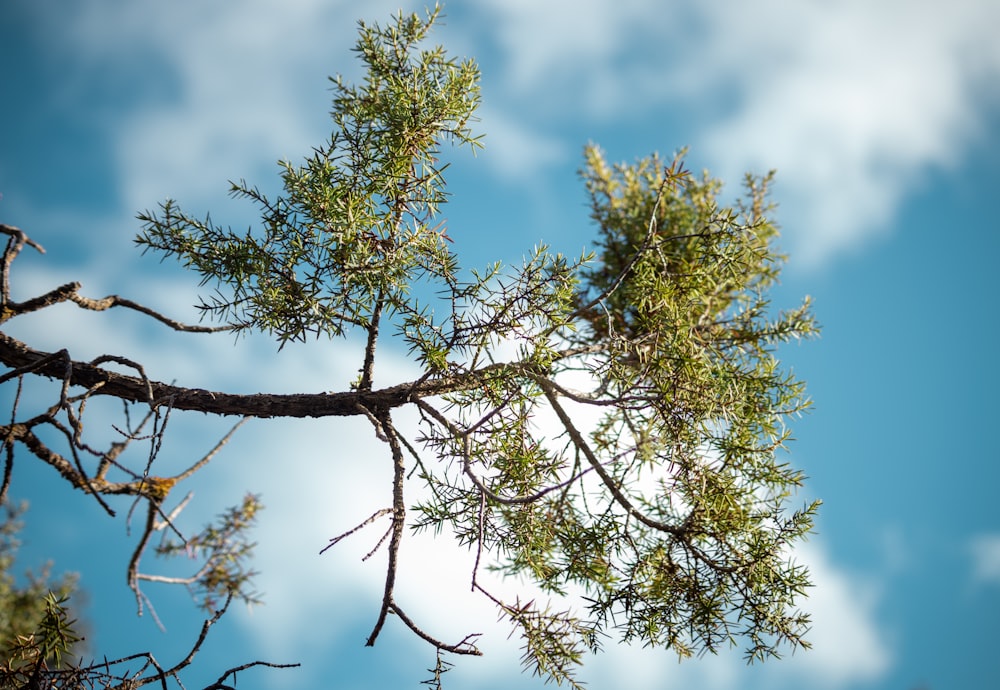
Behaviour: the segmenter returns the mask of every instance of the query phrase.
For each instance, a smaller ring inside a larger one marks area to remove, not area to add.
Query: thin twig
[[[74,291],[67,298],[82,308],[94,311],[103,311],[115,307],[121,307],[133,310],[154,318],[174,330],[182,332],[201,333],[212,333],[230,331],[234,330],[236,326],[230,325],[213,327],[188,325],[165,316],[154,310],[131,300],[114,295],[107,296],[102,299],[93,299],[85,297]]]
[[[457,654],[477,656],[482,656],[482,652],[473,644],[468,641],[479,636],[482,634],[476,633],[468,635],[461,641],[457,644],[448,644],[435,639],[420,628],[409,618],[397,604],[391,603],[391,611],[399,617],[410,629],[422,639],[441,650]]]
[[[384,508],[377,511],[364,521],[353,528],[333,538],[331,538],[329,544],[322,549],[318,554],[322,554],[327,550],[341,541],[345,538],[355,533],[366,526],[370,524],[380,517],[392,513],[392,509],[388,508]]]

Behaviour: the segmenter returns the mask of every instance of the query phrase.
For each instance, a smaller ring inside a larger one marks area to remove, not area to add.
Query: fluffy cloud
[[[883,229],[929,168],[952,165],[977,134],[983,69],[996,75],[1000,67],[1000,50],[984,29],[1000,21],[996,4],[968,2],[946,9],[936,3],[848,3],[766,3],[763,8],[712,4],[714,30],[709,55],[717,48],[723,56],[707,83],[723,84],[732,79],[742,86],[739,106],[704,129],[700,138],[726,178],[732,179],[742,169],[779,168],[782,202],[802,234],[795,236],[797,256],[814,262],[863,242],[872,231]],[[723,48],[733,37],[743,50]]]
[[[991,29],[1000,23],[1000,6],[988,0],[970,0],[946,6],[931,1],[870,3],[859,0],[792,3],[780,0],[753,3],[707,2],[687,11],[650,1],[630,0],[616,3],[493,3],[509,101],[530,102],[542,112],[574,110],[592,122],[650,117],[683,106],[695,153],[725,180],[738,181],[746,170],[780,170],[782,216],[791,232],[797,258],[816,263],[865,242],[873,232],[884,229],[930,168],[953,165],[979,134],[984,109],[997,103],[984,102],[984,88],[1000,74],[1000,48]]]
[[[355,66],[348,55],[356,37],[356,19],[385,21],[400,3],[386,1],[367,3],[362,16],[351,3],[306,0],[283,4],[254,0],[237,5],[179,2],[168,5],[97,2],[66,10],[39,11],[39,20],[65,39],[61,49],[71,52],[78,72],[68,88],[76,91],[119,84],[122,107],[114,113],[113,134],[120,174],[120,197],[127,210],[147,208],[168,196],[215,207],[227,191],[226,180],[258,174],[272,180],[275,161],[300,158],[328,134],[329,91],[326,76],[337,70],[350,75]]]
[[[491,0],[471,8],[456,5],[435,37],[492,63],[486,77],[488,153],[483,162],[504,180],[531,178],[564,159],[581,142],[551,134],[561,128],[659,120],[666,111],[683,118],[696,154],[724,179],[737,181],[745,170],[779,169],[781,210],[798,258],[815,263],[859,245],[887,225],[930,168],[953,165],[981,132],[987,86],[1000,75],[1000,47],[991,30],[1000,23],[1000,5],[986,0],[953,3],[846,0],[792,3],[776,0],[740,5],[714,0],[689,9],[646,0],[536,3]],[[83,91],[93,87],[93,73],[105,74],[105,89],[124,82],[132,100],[114,125],[122,203],[128,211],[149,207],[168,194],[196,207],[218,207],[228,178],[270,179],[277,158],[296,159],[327,134],[325,77],[330,71],[356,69],[346,57],[354,39],[355,6],[311,0],[281,5],[257,0],[237,6],[181,2],[161,5],[94,2],[71,10],[38,10],[72,54],[77,71],[68,88]],[[387,0],[365,5],[365,17],[384,21],[398,4]],[[407,2],[405,10],[421,9],[422,3]]]
[[[1000,534],[980,535],[971,541],[970,549],[973,565],[972,577],[977,582],[983,583],[1000,584]]]

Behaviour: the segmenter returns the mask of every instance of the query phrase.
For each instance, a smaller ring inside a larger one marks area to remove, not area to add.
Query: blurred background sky
[[[709,168],[735,196],[744,171],[778,170],[774,194],[789,264],[773,301],[787,308],[809,293],[824,329],[821,339],[783,349],[782,360],[807,382],[816,410],[796,423],[790,459],[811,477],[799,500],[823,499],[816,535],[797,554],[814,570],[812,651],[747,669],[739,651],[679,663],[671,652],[613,647],[588,664],[581,678],[597,689],[749,688],[928,689],[1000,687],[996,624],[1000,608],[1000,520],[996,428],[996,284],[1000,234],[996,211],[1000,168],[1000,4],[992,0],[862,0],[733,2],[452,0],[431,39],[456,55],[476,57],[483,71],[482,154],[455,153],[448,175],[453,200],[443,211],[465,268],[518,261],[539,241],[576,255],[594,238],[577,172],[584,143],[594,140],[616,161],[690,146],[689,168]],[[14,264],[14,298],[24,299],[74,279],[90,297],[119,293],[187,321],[196,321],[197,277],[135,250],[136,213],[172,196],[188,211],[239,228],[253,222],[253,208],[226,198],[230,178],[277,190],[277,159],[300,160],[329,135],[329,75],[360,76],[352,53],[358,18],[387,23],[399,3],[320,0],[151,1],[2,0],[0,15],[0,221],[21,227],[49,251],[44,257],[27,253]],[[359,562],[378,536],[364,532],[320,557],[325,542],[387,503],[388,455],[360,420],[249,422],[194,485],[195,499],[182,517],[193,529],[250,490],[263,494],[256,581],[267,603],[250,611],[235,608],[216,626],[186,685],[202,688],[226,668],[253,659],[304,664],[290,671],[250,670],[239,675],[238,688],[416,688],[434,652],[393,620],[374,650],[362,646],[377,613],[385,558]],[[76,360],[111,352],[141,360],[151,378],[215,390],[284,392],[344,389],[361,363],[357,342],[313,343],[281,351],[267,339],[172,334],[136,314],[94,314],[61,307],[9,325],[9,332],[41,350],[68,346]],[[200,628],[200,616],[183,592],[147,587],[168,633],[136,614],[124,572],[136,535],[24,453],[15,468],[13,495],[30,501],[22,566],[54,558],[56,569],[81,572],[92,651],[112,657],[150,648],[164,665],[181,658]],[[404,547],[398,599],[430,631],[446,641],[483,631],[484,659],[461,658],[445,680],[449,690],[542,686],[519,672],[518,645],[488,606],[467,594],[471,556],[421,537]],[[162,457],[179,467],[209,450],[229,422],[177,414]],[[406,381],[414,372],[402,350],[385,352],[377,383]],[[14,392],[0,390],[3,415]]]

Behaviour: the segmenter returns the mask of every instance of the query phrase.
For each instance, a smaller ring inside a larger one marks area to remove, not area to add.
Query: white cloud
[[[871,235],[886,228],[910,194],[916,193],[927,170],[954,165],[978,135],[984,108],[996,105],[987,87],[1000,75],[1000,47],[992,29],[1000,23],[1000,6],[989,0],[967,0],[946,6],[933,2],[841,0],[834,2],[792,2],[773,0],[757,3],[706,2],[686,11],[648,0],[613,3],[494,3],[500,47],[504,49],[506,100],[565,116],[568,111],[593,122],[642,119],[682,106],[691,123],[693,152],[699,160],[706,158],[714,173],[735,185],[746,171],[779,170],[781,213],[798,260],[813,264],[865,243]]]
[[[560,109],[573,108],[581,99],[597,111],[616,103],[620,112],[627,104],[627,100],[616,98],[605,90],[594,90],[595,83],[609,87],[620,81],[619,62],[626,52],[635,48],[629,36],[655,9],[659,20],[666,11],[647,0],[628,0],[611,4],[597,0],[582,2],[539,2],[494,0],[486,3],[492,13],[491,22],[496,22],[495,37],[504,52],[502,80],[509,92],[529,92],[533,98],[541,96],[541,107],[553,107],[554,101],[561,100]],[[571,100],[563,100],[566,91],[578,91]]]
[[[503,109],[485,105],[480,111],[481,123],[480,130],[486,133],[484,151],[478,154],[485,164],[490,165],[498,176],[506,180],[526,184],[533,182],[546,167],[565,161],[570,155],[569,149],[559,137],[544,134]]]
[[[259,175],[269,182],[274,179],[274,163],[280,159],[299,160],[328,135],[330,96],[326,76],[338,71],[352,77],[356,62],[349,52],[356,38],[356,20],[363,18],[384,24],[400,3],[385,1],[367,3],[362,16],[350,3],[310,0],[282,3],[255,0],[237,5],[190,2],[122,5],[100,1],[78,8],[69,38],[76,48],[76,59],[93,67],[127,71],[136,60],[144,61],[146,84],[129,84],[130,88],[151,90],[157,97],[141,96],[132,106],[115,134],[123,204],[129,209],[148,208],[168,195],[192,205],[217,205],[228,191],[226,180]],[[65,25],[65,17],[48,19]]]
[[[1000,584],[1000,534],[989,534],[979,536],[973,539],[969,547],[973,563],[972,577],[974,581],[982,583]]]
[[[715,29],[708,44],[706,89],[737,83],[740,102],[729,115],[703,129],[699,141],[726,179],[737,179],[740,170],[779,168],[780,197],[796,227],[794,243],[798,258],[815,262],[863,242],[872,231],[884,229],[929,168],[953,165],[976,134],[981,102],[979,73],[1000,71],[1000,49],[984,27],[1000,23],[1000,14],[995,3],[966,2],[948,10],[936,3],[868,3],[847,2],[800,4],[794,9],[779,1],[760,6],[708,4]],[[692,79],[706,66],[692,66]]]
[[[872,681],[886,671],[892,659],[885,632],[876,625],[877,587],[844,571],[833,562],[830,553],[814,539],[796,548],[796,557],[810,569],[815,583],[804,606],[815,613],[809,637],[814,646],[811,650],[798,654],[789,661],[790,671],[804,680],[811,679],[811,686],[837,687],[861,681]]]

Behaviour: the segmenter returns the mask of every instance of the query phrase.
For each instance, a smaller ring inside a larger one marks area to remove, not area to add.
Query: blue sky
[[[708,168],[735,188],[744,171],[778,170],[775,198],[790,261],[774,302],[788,307],[809,293],[824,329],[822,339],[783,350],[783,360],[808,382],[816,409],[796,426],[791,460],[811,477],[801,499],[823,498],[817,533],[798,553],[813,569],[814,650],[747,669],[736,652],[679,663],[671,653],[611,647],[581,675],[593,688],[880,688],[904,690],[1000,686],[994,621],[1000,610],[1000,520],[995,422],[995,257],[1000,255],[1000,225],[992,208],[1000,182],[1000,5],[989,0],[924,1],[732,2],[452,0],[432,39],[481,62],[485,150],[476,159],[459,151],[449,175],[453,200],[444,213],[465,266],[517,261],[538,241],[575,255],[593,236],[576,172],[584,143],[596,141],[617,161],[690,145],[689,168]],[[21,299],[76,279],[90,296],[118,293],[193,322],[198,278],[135,251],[136,213],[172,196],[189,210],[238,227],[252,222],[252,209],[227,199],[228,180],[241,178],[275,190],[277,159],[299,160],[328,135],[328,74],[358,75],[351,53],[357,18],[386,21],[399,3],[314,0],[152,3],[7,0],[0,7],[0,220],[21,227],[49,250],[45,257],[25,256],[15,264],[14,286]],[[384,452],[358,420],[249,423],[199,480],[184,519],[195,527],[248,490],[260,492],[267,507],[256,533],[265,606],[231,612],[215,629],[187,687],[245,660],[301,661],[301,670],[245,672],[239,688],[415,688],[434,655],[396,622],[373,650],[361,647],[379,606],[381,562],[360,563],[372,539],[364,534],[319,558],[325,541],[382,505],[389,467]],[[271,341],[172,334],[131,314],[89,314],[62,308],[10,326],[10,333],[43,350],[68,346],[77,360],[111,352],[141,360],[152,378],[212,389],[276,392],[344,388],[359,364],[356,343],[322,343],[276,351]],[[169,634],[160,633],[148,615],[139,620],[123,574],[134,535],[25,455],[15,469],[14,494],[30,501],[24,564],[55,558],[57,568],[81,571],[95,649],[110,656],[151,648],[163,664],[180,657],[198,630],[200,619],[182,592],[148,589]],[[541,687],[519,673],[517,646],[484,603],[468,595],[469,555],[419,538],[404,549],[400,599],[445,640],[483,631],[485,659],[459,659],[448,688]],[[163,459],[180,464],[210,449],[227,424],[193,417],[177,420]],[[386,383],[410,377],[403,352],[389,352],[380,374]]]

